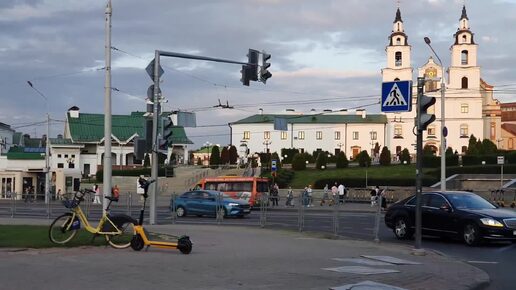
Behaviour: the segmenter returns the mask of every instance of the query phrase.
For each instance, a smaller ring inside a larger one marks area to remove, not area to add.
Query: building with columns
[[[441,139],[441,102],[440,79],[444,77],[445,87],[445,123],[448,133],[446,147],[450,147],[459,153],[466,153],[469,138],[472,134],[478,139],[488,138],[495,143],[502,138],[502,131],[500,103],[493,96],[494,88],[481,78],[481,70],[477,63],[478,51],[465,6],[463,6],[456,33],[452,36],[451,47],[451,62],[449,67],[443,67],[431,57],[421,67],[417,68],[414,77],[414,67],[411,61],[412,50],[404,26],[400,9],[397,9],[386,49],[387,66],[381,70],[383,82],[412,80],[416,77],[424,77],[428,80],[425,85],[425,94],[436,98],[436,103],[427,110],[436,115],[436,120],[424,131],[423,145],[432,148],[436,155],[440,155]],[[412,112],[391,113],[371,115],[360,110],[355,113],[329,112],[313,115],[300,115],[296,117],[282,114],[272,115],[256,115],[231,123],[232,128],[231,139],[232,143],[245,142],[251,152],[280,152],[281,148],[298,148],[304,151],[311,152],[318,149],[331,152],[345,151],[347,157],[352,158],[362,150],[370,151],[373,143],[388,147],[394,156],[406,148],[414,155],[416,138],[413,134],[416,114],[417,89],[413,86]],[[286,118],[288,123],[288,131],[274,131],[274,118]]]

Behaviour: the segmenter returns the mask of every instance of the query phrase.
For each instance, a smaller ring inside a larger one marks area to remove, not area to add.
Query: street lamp
[[[441,67],[442,72],[441,81],[441,135],[440,133],[441,141],[441,190],[442,192],[446,191],[446,162],[445,158],[446,158],[445,154],[446,150],[446,139],[445,129],[446,131],[445,122],[445,94],[444,67],[441,60],[431,45],[431,41],[429,37],[424,37],[425,43],[429,46],[433,53],[436,57]]]
[[[49,158],[50,150],[49,146],[50,142],[50,132],[49,125],[50,119],[49,115],[48,98],[35,87],[34,87],[32,82],[28,81],[27,80],[27,84],[33,89],[42,97],[44,98],[46,105],[46,109],[47,125],[45,153],[45,203],[49,203],[50,201],[50,179],[49,175],[50,173]]]
[[[270,139],[265,139],[265,141],[263,141],[263,145],[267,146],[266,147],[266,152],[264,153],[269,153],[269,145],[272,144],[272,140],[271,142]]]
[[[210,167],[210,159],[211,149],[212,143],[208,141],[204,144],[208,149],[208,167]]]

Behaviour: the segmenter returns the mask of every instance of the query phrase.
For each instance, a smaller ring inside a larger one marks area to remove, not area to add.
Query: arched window
[[[463,77],[461,81],[461,85],[462,83],[461,88],[463,89],[467,89],[468,87],[468,79],[467,77]]]
[[[401,44],[401,38],[399,37],[397,38],[396,39],[396,44],[399,45]]]
[[[461,64],[463,65],[467,65],[468,63],[468,52],[467,50],[463,50],[461,53]]]
[[[396,52],[395,55],[395,66],[401,66],[402,64],[402,52]]]
[[[400,79],[396,77],[394,80],[395,81],[400,81]]]
[[[464,35],[462,37],[462,43],[467,43],[467,37],[468,36]]]

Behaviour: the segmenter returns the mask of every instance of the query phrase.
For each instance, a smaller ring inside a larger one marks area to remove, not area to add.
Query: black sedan
[[[481,197],[471,192],[448,191],[446,192],[426,192],[422,194],[422,234],[435,236],[459,238],[469,245],[477,245],[481,242],[489,240],[509,240],[516,243],[516,211],[501,209],[492,204]],[[412,237],[415,231],[415,217],[416,199],[414,195],[390,206],[385,215],[385,222],[387,227],[391,228],[398,239],[408,239]]]

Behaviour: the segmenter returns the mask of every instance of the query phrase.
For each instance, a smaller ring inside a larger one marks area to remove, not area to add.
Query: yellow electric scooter
[[[140,187],[144,189],[144,195],[143,193],[144,201],[143,206],[140,212],[138,223],[139,224],[134,226],[135,234],[131,241],[131,248],[136,251],[142,250],[145,246],[149,247],[152,246],[160,248],[174,249],[178,249],[181,253],[185,254],[189,254],[192,250],[192,243],[188,236],[173,237],[177,239],[177,242],[154,241],[149,239],[149,235],[143,226],[144,214],[146,203],[148,189],[151,183],[152,183],[156,180],[147,180],[143,178],[139,178]]]

